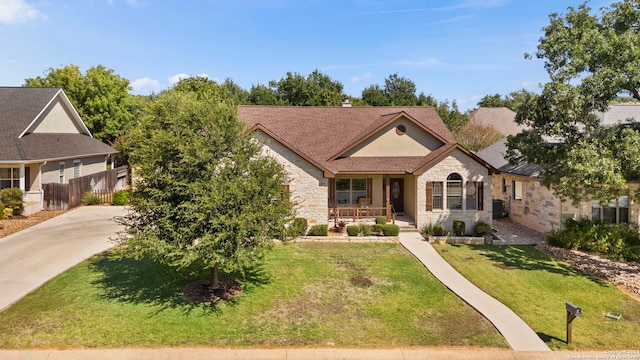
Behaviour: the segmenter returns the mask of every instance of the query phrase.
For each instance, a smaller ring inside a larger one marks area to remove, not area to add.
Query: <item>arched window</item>
[[[462,210],[462,177],[457,173],[451,173],[447,178],[446,192],[447,194],[447,208],[449,209]]]

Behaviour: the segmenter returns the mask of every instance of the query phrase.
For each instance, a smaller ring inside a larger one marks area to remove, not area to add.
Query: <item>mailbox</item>
[[[574,304],[567,301],[566,306],[567,313],[572,315],[575,317],[581,317],[582,309]]]
[[[582,309],[576,305],[570,302],[566,302],[567,324],[566,335],[567,339],[566,343],[571,345],[572,337],[572,321],[577,317],[581,317]]]

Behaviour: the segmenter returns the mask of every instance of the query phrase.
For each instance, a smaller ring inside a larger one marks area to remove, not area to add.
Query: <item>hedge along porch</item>
[[[245,121],[257,140],[262,142],[264,153],[277,159],[283,166],[289,177],[286,187],[292,199],[298,203],[298,216],[306,218],[310,224],[328,222],[336,216],[343,218],[356,218],[380,216],[391,218],[392,214],[405,214],[416,227],[430,223],[441,223],[450,228],[453,220],[462,220],[469,223],[468,228],[479,219],[491,223],[490,197],[491,175],[496,171],[491,166],[455,142],[451,134],[432,107],[296,107],[240,106],[239,117]],[[433,184],[436,188],[435,199],[441,199],[441,205],[434,204]]]

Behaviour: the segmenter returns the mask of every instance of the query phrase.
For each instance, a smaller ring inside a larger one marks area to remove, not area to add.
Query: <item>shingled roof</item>
[[[0,87],[0,162],[7,163],[21,163],[33,161],[38,161],[111,154],[118,153],[115,149],[93,138],[78,116],[61,88],[34,88],[12,87]],[[44,115],[50,105],[57,100],[60,101],[81,125],[77,134],[63,133],[28,133],[27,129]]]
[[[488,164],[456,143],[451,133],[432,107],[300,107],[266,106],[239,106],[239,118],[247,122],[250,128],[259,129],[320,169],[327,175],[340,173],[363,174],[383,173],[388,174],[418,173],[427,164],[441,156],[445,156],[454,148],[459,149],[490,168]],[[407,119],[443,143],[442,147],[425,156],[409,156],[365,157],[352,158],[342,156],[347,152],[399,118]]]

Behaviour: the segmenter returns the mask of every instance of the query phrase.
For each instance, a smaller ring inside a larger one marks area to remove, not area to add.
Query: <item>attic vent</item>
[[[396,134],[399,135],[404,135],[406,132],[406,127],[403,125],[398,125],[396,128]]]

